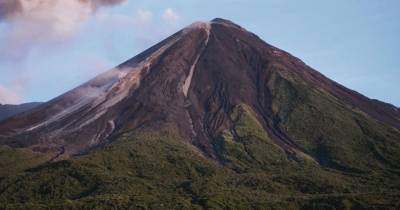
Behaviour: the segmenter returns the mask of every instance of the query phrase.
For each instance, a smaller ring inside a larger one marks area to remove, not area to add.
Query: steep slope
[[[34,110],[12,118],[0,123],[0,142],[6,152],[0,153],[0,157],[9,161],[1,169],[11,168],[16,161],[7,160],[8,153],[16,154],[13,160],[32,159],[31,170],[26,164],[13,167],[13,172],[4,174],[0,184],[0,202],[11,208],[21,206],[35,208],[89,208],[94,205],[109,208],[113,207],[122,209],[134,206],[138,209],[274,209],[330,209],[366,209],[370,208],[397,209],[400,192],[400,109],[388,104],[369,99],[330,80],[289,54],[266,43],[255,35],[228,20],[216,19],[206,23],[195,23],[132,59]]]
[[[16,105],[3,104],[5,105],[0,104],[0,121],[4,120],[8,118],[27,111],[31,110],[36,107],[40,105],[42,103],[36,102],[31,102],[33,103],[28,103]]]
[[[60,154],[76,154],[96,146],[107,142],[107,138],[121,123],[125,123],[123,113],[127,107],[132,110],[140,103],[133,104],[130,100],[136,100],[136,95],[146,94],[146,100],[151,100],[152,88],[157,81],[143,82],[154,76],[153,72],[162,71],[160,65],[166,54],[177,56],[186,48],[193,48],[191,52],[185,52],[188,56],[179,59],[182,63],[171,63],[169,67],[176,65],[184,65],[188,67],[195,58],[197,50],[202,47],[207,35],[200,27],[194,25],[178,33],[114,69],[103,74],[67,93],[54,99],[34,111],[9,120],[0,125],[0,133],[5,137],[0,137],[0,142],[15,147],[29,147],[36,151],[51,151]],[[150,87],[143,88],[141,82]],[[175,53],[166,53],[173,50]],[[163,101],[164,105],[168,101]],[[173,75],[174,71],[169,73]]]

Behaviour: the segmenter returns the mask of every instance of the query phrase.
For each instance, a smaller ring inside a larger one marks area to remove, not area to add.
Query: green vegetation
[[[259,122],[255,117],[255,113],[247,105],[241,104],[234,108],[231,114],[232,121],[236,124],[231,131],[225,131],[222,133],[215,146],[218,154],[220,155],[220,159],[227,165],[239,172],[259,170],[270,170],[271,168],[278,167],[288,164],[285,152],[273,142],[267,133]]]
[[[0,209],[367,209],[373,207],[377,209],[398,209],[400,196],[398,176],[388,174],[380,179],[368,174],[354,176],[329,169],[325,169],[310,161],[302,160],[288,160],[284,152],[273,143],[256,118],[253,111],[247,105],[238,105],[232,112],[231,116],[235,123],[234,129],[223,133],[216,146],[220,151],[222,162],[227,167],[223,167],[217,162],[205,158],[189,145],[182,144],[172,125],[161,132],[133,134],[120,137],[116,142],[89,154],[53,163],[48,163],[19,174],[2,179],[0,183]]]
[[[40,153],[35,153],[27,149],[14,149],[7,146],[0,146],[0,178],[15,174],[22,172],[27,169],[40,165],[49,160],[50,158]]]
[[[343,104],[324,91],[314,89],[294,76],[286,73],[273,73],[267,85],[273,98],[271,106],[280,128],[304,151],[312,157],[299,155],[295,158],[290,158],[282,148],[276,144],[271,136],[264,128],[258,115],[249,105],[241,104],[234,106],[229,114],[232,125],[230,129],[224,130],[214,142],[217,160],[207,158],[191,145],[180,138],[176,126],[172,124],[166,125],[160,131],[128,133],[128,129],[114,137],[115,141],[111,144],[87,154],[56,162],[45,163],[49,158],[25,150],[0,147],[0,209],[244,209],[383,209],[400,209],[400,131],[379,123],[361,112]]]
[[[271,79],[270,84],[273,93],[274,101],[273,107],[276,114],[280,121],[280,127],[299,145],[314,156],[325,166],[331,167],[349,172],[370,173],[390,168],[400,174],[400,166],[399,162],[400,152],[400,131],[382,124],[370,118],[361,112],[345,105],[338,101],[328,93],[321,90],[315,90],[303,83],[298,82],[293,75],[289,76],[284,76],[277,74]]]

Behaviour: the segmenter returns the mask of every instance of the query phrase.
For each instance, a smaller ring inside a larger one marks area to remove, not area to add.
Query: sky
[[[339,0],[331,1],[309,0],[171,0],[69,0],[0,0],[0,103],[19,103],[35,101],[47,101],[79,85],[104,71],[108,70],[148,48],[185,26],[196,21],[207,21],[217,17],[229,19],[261,37],[265,41],[298,57],[310,66],[332,79],[371,98],[377,99],[400,106],[400,40],[400,0]]]

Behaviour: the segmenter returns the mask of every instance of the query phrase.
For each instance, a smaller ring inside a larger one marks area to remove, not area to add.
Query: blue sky
[[[128,3],[118,5],[114,7],[104,7],[88,17],[81,20],[79,28],[67,36],[47,42],[36,38],[24,48],[22,56],[11,56],[0,52],[0,90],[14,96],[10,98],[3,97],[2,103],[16,103],[32,101],[46,101],[82,83],[96,75],[130,58],[186,25],[199,20],[205,21],[218,17],[229,19],[239,24],[258,35],[267,42],[289,52],[330,78],[369,97],[374,98],[400,106],[400,85],[398,81],[400,74],[400,55],[397,50],[400,49],[400,1],[394,0],[375,1],[353,0],[342,0],[328,1],[306,0],[299,1],[291,0],[174,0],[170,1],[160,0],[129,0]],[[0,45],[7,40],[1,34],[8,34],[13,24],[4,21],[0,23]]]

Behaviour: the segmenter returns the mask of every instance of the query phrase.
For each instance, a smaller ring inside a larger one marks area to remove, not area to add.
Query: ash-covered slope
[[[120,118],[123,111],[117,105],[125,104],[140,85],[142,79],[153,69],[155,65],[165,52],[170,47],[187,35],[187,31],[182,31],[162,42],[123,64],[115,68],[100,75],[86,83],[48,102],[39,108],[25,114],[9,120],[0,125],[0,142],[9,145],[17,147],[29,147],[36,151],[50,152],[70,154],[76,154],[92,147],[94,147],[107,141],[107,137],[115,130],[115,123]]]
[[[399,109],[391,105],[367,98],[330,80],[286,52],[267,44],[255,35],[228,20],[216,19],[210,22],[195,23],[139,55],[115,68],[29,112],[13,117],[0,124],[0,208],[90,209],[96,207],[108,209],[319,209],[397,209],[400,196],[400,118]]]

